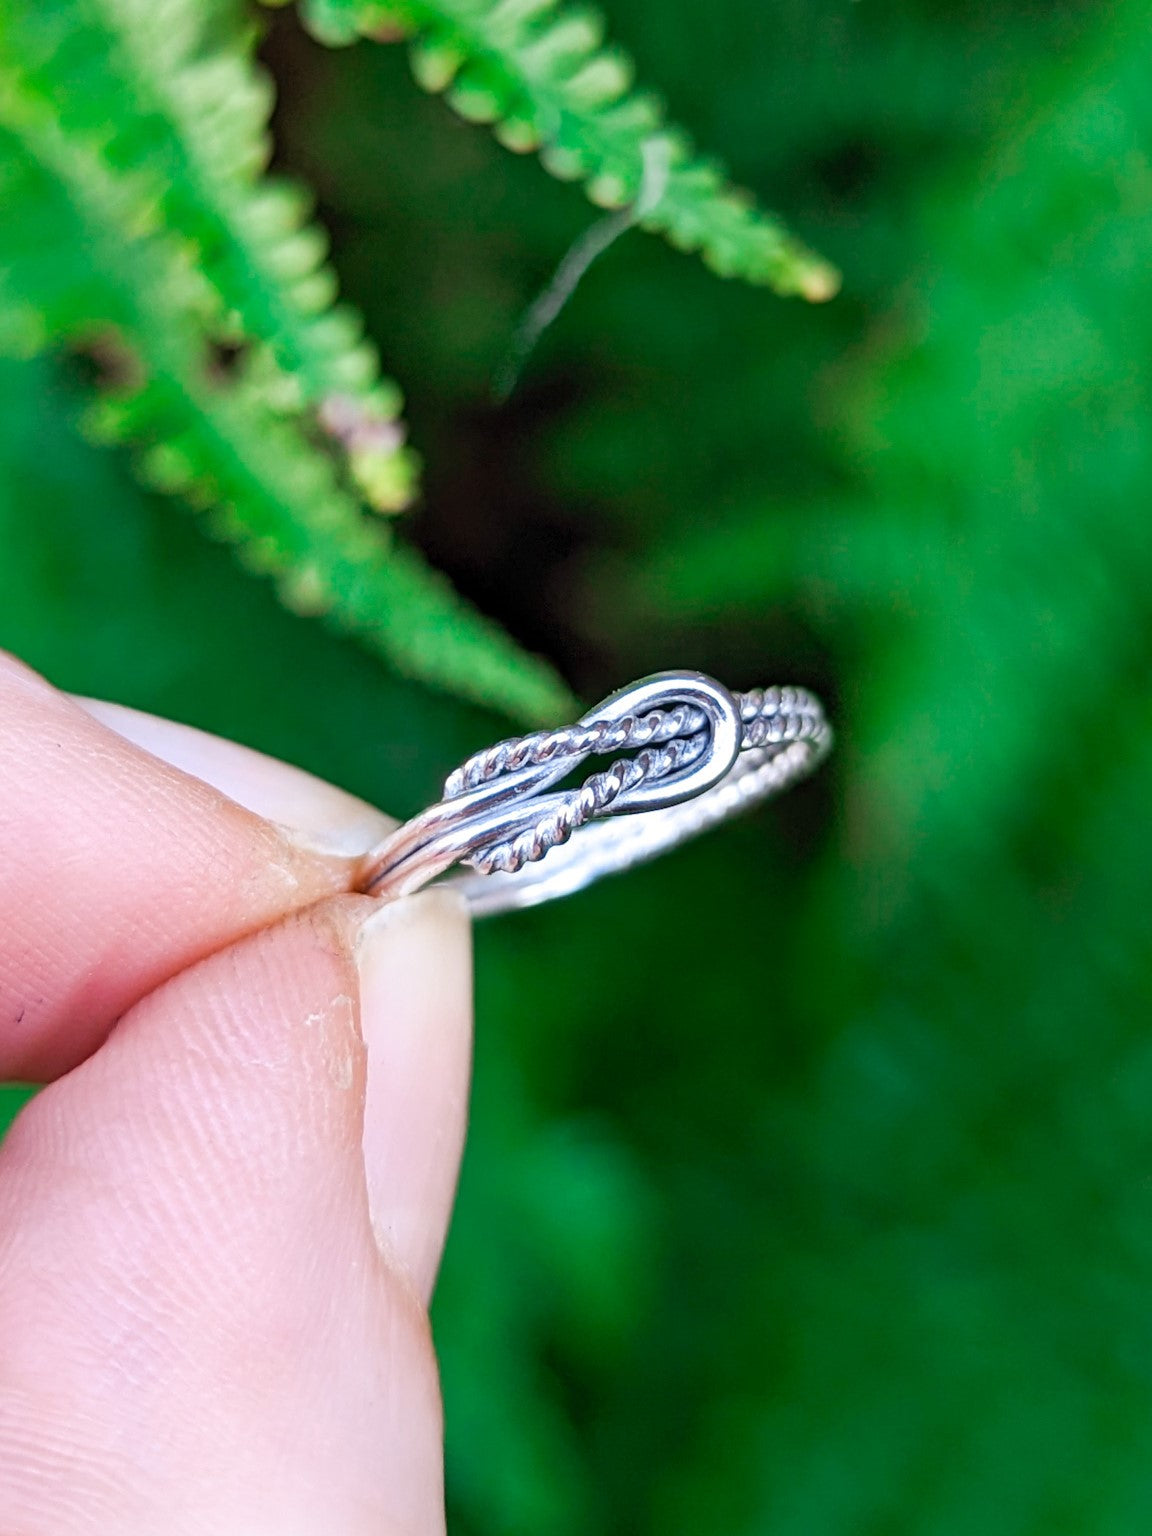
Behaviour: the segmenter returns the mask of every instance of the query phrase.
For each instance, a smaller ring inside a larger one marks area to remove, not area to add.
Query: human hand
[[[467,914],[458,896],[436,891],[385,907],[349,892],[359,856],[387,827],[379,813],[298,771],[197,732],[107,705],[76,703],[11,658],[0,656],[0,1078],[48,1081],[0,1145],[0,1536],[429,1536],[443,1529],[440,1400],[426,1309],[447,1227],[464,1131],[470,1047],[470,950]]]

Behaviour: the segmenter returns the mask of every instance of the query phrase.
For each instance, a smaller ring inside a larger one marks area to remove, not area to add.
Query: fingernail
[[[467,905],[457,893],[436,889],[376,909],[357,935],[356,956],[360,981],[360,1018],[368,1058],[363,1146],[369,1206],[376,1241],[387,1262],[404,1275],[425,1302],[430,1298],[449,1224],[466,1127],[471,1057],[472,1009],[471,933]]]
[[[356,857],[368,851],[395,827],[395,821],[360,799],[304,771],[253,750],[187,726],[104,701],[76,698],[75,702],[118,735],[177,768],[205,782],[245,808],[278,825],[295,845],[325,856]]]

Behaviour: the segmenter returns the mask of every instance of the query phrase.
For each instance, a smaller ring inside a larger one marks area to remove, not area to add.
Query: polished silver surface
[[[819,702],[804,689],[783,687],[733,694],[703,674],[668,672],[649,677],[611,696],[572,726],[506,740],[475,755],[447,778],[442,800],[402,826],[367,857],[361,890],[387,899],[409,893],[439,877],[463,893],[477,916],[529,906],[575,892],[597,879],[649,859],[808,775],[830,748],[832,736]],[[553,788],[589,758],[625,754],[572,788]],[[446,873],[461,864],[468,872]]]

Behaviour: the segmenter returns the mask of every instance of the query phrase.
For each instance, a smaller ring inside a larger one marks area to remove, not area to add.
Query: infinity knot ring
[[[734,694],[701,673],[671,672],[650,676],[612,695],[573,725],[505,740],[474,755],[447,777],[440,801],[397,829],[366,857],[360,890],[388,899],[411,893],[440,876],[466,896],[474,915],[487,915],[532,905],[577,891],[602,876],[647,860],[807,776],[828,752],[833,736],[817,698],[802,688],[780,687]],[[592,757],[611,757],[610,764],[569,788],[561,784]],[[461,864],[469,872],[446,873]]]

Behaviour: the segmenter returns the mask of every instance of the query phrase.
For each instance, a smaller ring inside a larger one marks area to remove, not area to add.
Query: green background
[[[325,52],[278,14],[263,50],[277,80],[279,160],[316,187],[341,276],[402,384],[427,480],[411,532],[463,589],[562,669],[589,700],[651,668],[698,666],[739,687],[787,680],[814,686],[833,709],[839,749],[820,777],[783,801],[626,879],[477,930],[477,1064],[472,1135],[435,1317],[447,1402],[451,1529],[462,1536],[1080,1536],[1137,1536],[1152,1523],[1152,892],[1149,495],[1152,490],[1152,7],[824,0],[611,0],[609,22],[679,117],[845,272],[843,295],[819,310],[729,283],[633,232],[594,266],[503,405],[492,394],[520,315],[593,215],[581,198],[418,93],[395,49]],[[298,762],[404,815],[431,799],[445,771],[507,724],[395,680],[353,645],[286,613],[183,513],[136,488],[125,460],[85,444],[67,365],[0,366],[0,640],[66,686],[191,721]]]

